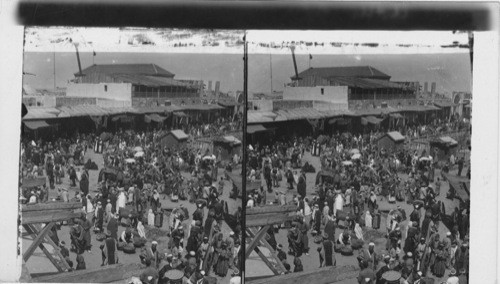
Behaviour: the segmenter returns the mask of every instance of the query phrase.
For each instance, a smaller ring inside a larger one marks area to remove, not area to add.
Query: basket
[[[351,241],[351,246],[353,250],[357,250],[362,248],[364,244],[364,241],[359,239],[355,239]]]
[[[323,241],[323,237],[320,235],[318,235],[314,237],[314,243],[319,244]]]
[[[344,247],[340,249],[340,253],[344,256],[352,256],[353,254],[353,248],[350,246],[344,246]]]
[[[134,244],[126,244],[123,248],[123,252],[127,254],[134,254],[135,252],[135,248]]]
[[[340,253],[342,248],[345,246],[341,244],[335,244],[334,246],[334,250],[336,253]]]
[[[169,279],[170,280],[179,280],[183,278],[184,276],[184,272],[180,270],[174,269],[173,269],[166,272],[165,271],[164,277]]]
[[[130,227],[131,223],[131,220],[128,218],[122,218],[121,221],[121,225],[125,227]]]
[[[124,246],[127,244],[124,242],[118,242],[117,246],[117,250],[121,250],[122,251]]]
[[[386,282],[384,283],[393,284],[400,283],[401,275],[401,273],[396,271],[387,271],[382,275],[382,279],[386,280]]]
[[[136,238],[138,239],[134,239],[134,247],[139,248],[144,246],[147,242],[148,241],[144,238]]]
[[[96,235],[96,240],[100,242],[106,239],[106,235],[103,233],[99,233],[97,234]]]

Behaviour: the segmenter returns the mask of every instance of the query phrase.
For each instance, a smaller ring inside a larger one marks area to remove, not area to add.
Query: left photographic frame
[[[26,27],[23,60],[23,80],[22,101],[28,112],[22,119],[20,143],[19,177],[20,239],[19,257],[23,260],[22,282],[100,283],[183,283],[188,280],[192,283],[230,283],[241,278],[241,254],[242,178],[241,173],[243,150],[243,72],[244,32],[237,30],[202,30],[135,28]]]

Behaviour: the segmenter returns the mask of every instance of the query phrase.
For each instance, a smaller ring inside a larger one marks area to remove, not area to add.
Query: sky
[[[438,93],[450,93],[454,91],[471,91],[471,74],[469,53],[457,53],[455,54],[384,54],[336,55],[312,54],[312,59],[309,63],[309,55],[300,54],[296,56],[299,73],[310,67],[351,66],[371,66],[391,76],[393,81],[410,81],[429,82],[436,82]],[[98,52],[94,59],[95,64],[144,63],[153,63],[175,74],[176,79],[191,79],[209,81],[220,81],[222,92],[243,90],[243,56],[239,54],[220,54],[152,53]],[[64,87],[78,70],[77,60],[75,52],[26,52],[24,59],[24,71],[37,76],[25,75],[23,84],[35,89],[53,89],[54,75],[54,56],[55,54],[56,87]],[[249,54],[249,92],[271,92],[271,61],[272,63],[272,87],[274,91],[283,90],[284,84],[289,83],[294,71],[291,53],[287,55],[277,54]],[[80,53],[82,69],[93,64],[92,53]]]

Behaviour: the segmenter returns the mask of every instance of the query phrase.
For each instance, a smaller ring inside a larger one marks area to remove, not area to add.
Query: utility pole
[[[271,84],[270,82],[271,88],[271,96],[273,93],[273,83],[272,79],[273,81],[272,76],[272,55],[270,52],[269,56],[270,54],[270,76]]]
[[[55,56],[55,47],[54,45],[53,60],[53,88],[55,93],[56,89],[56,72],[55,65],[56,67]]]

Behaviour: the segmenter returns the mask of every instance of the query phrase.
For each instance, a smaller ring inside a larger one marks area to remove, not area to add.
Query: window
[[[321,95],[324,95],[324,88],[321,88]]]
[[[108,88],[107,89],[107,85],[104,85],[104,91],[107,92]]]

